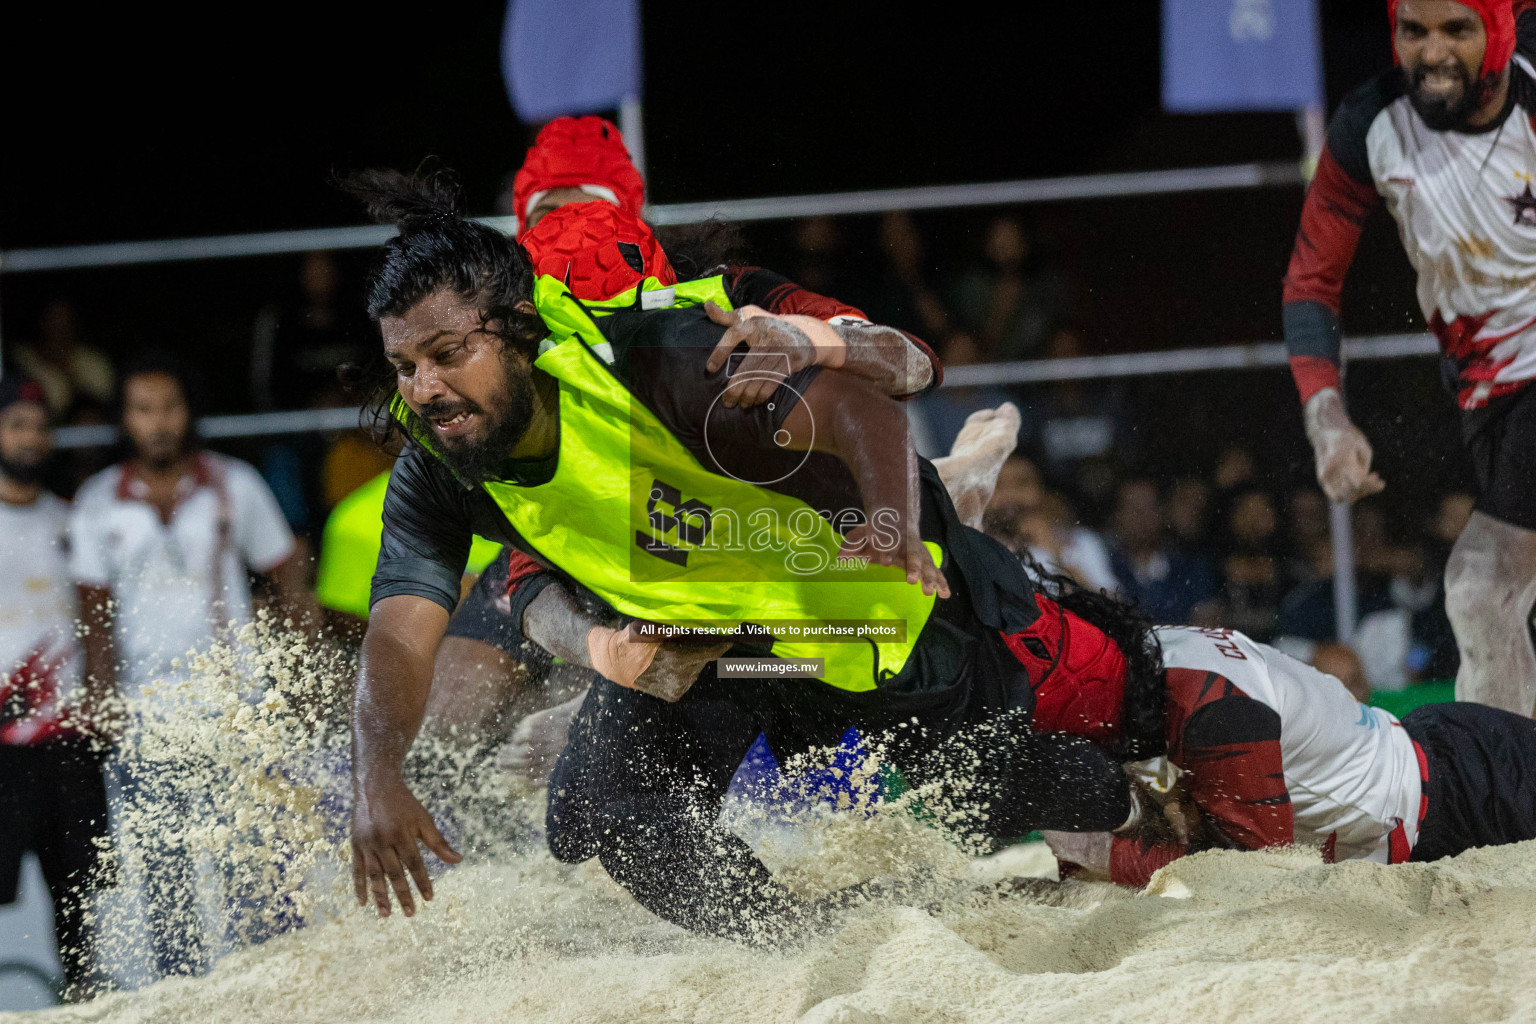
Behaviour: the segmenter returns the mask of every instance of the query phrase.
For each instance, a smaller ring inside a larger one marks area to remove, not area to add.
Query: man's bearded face
[[[1398,8],[1393,44],[1401,65],[1411,105],[1431,131],[1462,130],[1480,105],[1483,93],[1480,75],[1487,38],[1482,18],[1470,8],[1453,0],[1402,0]]]
[[[30,485],[39,480],[51,451],[51,436],[48,429],[46,408],[38,404],[22,401],[13,404],[0,411],[0,474],[17,484]]]
[[[497,479],[509,454],[527,430],[532,416],[534,399],[531,375],[526,361],[503,347],[501,361],[504,371],[501,386],[482,403],[468,398],[435,399],[424,404],[418,414],[433,431],[439,456],[463,479],[476,483]],[[476,424],[474,429],[459,433],[443,430],[464,423]]]
[[[1479,105],[1480,85],[1474,74],[1458,61],[1453,61],[1437,66],[1418,65],[1412,68],[1403,68],[1408,81],[1410,103],[1427,126],[1434,131],[1455,130],[1464,126]]]
[[[507,457],[529,428],[535,406],[531,367],[526,356],[508,348],[501,338],[483,326],[474,304],[451,292],[439,292],[419,302],[401,316],[381,319],[386,355],[395,368],[397,389],[409,408],[427,428],[434,451],[462,478],[477,483],[496,478]]]

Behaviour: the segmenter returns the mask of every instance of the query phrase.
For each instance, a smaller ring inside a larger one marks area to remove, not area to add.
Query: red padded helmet
[[[1516,33],[1514,8],[1512,0],[1455,0],[1479,15],[1485,27],[1487,41],[1481,71],[1481,77],[1500,72],[1508,65],[1515,49]],[[1399,0],[1387,0],[1390,22],[1395,32]],[[1394,46],[1394,60],[1397,60]]]
[[[605,301],[639,284],[645,277],[657,277],[665,286],[676,283],[675,272],[649,227],[642,220],[604,201],[566,204],[552,211],[519,238],[537,273],[561,279],[576,297],[585,301]]]
[[[513,213],[522,221],[527,218],[530,208],[541,194],[555,188],[585,188],[596,197],[608,199],[624,211],[638,217],[644,202],[644,181],[631,160],[618,128],[605,119],[594,116],[557,118],[543,128],[514,179],[513,194],[514,204]]]
[[[1121,736],[1127,665],[1123,652],[1103,631],[1039,593],[1035,596],[1041,615],[1025,632],[1004,636],[1005,644],[1026,668],[1037,699],[1032,722],[1035,731],[1071,733],[1101,743],[1110,743]]]

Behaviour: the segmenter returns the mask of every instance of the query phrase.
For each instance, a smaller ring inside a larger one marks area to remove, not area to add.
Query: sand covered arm
[[[873,323],[862,310],[840,300],[814,292],[768,269],[740,266],[727,273],[727,289],[736,310],[754,307],[801,329],[814,340],[820,358],[817,365],[843,369],[875,384],[881,391],[898,398],[912,398],[936,388],[942,379],[942,364],[932,349],[917,336],[896,328]],[[758,400],[767,400],[766,392]]]

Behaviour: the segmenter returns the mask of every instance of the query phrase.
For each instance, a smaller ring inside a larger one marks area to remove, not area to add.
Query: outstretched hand
[[[414,881],[423,901],[433,900],[434,891],[418,844],[424,845],[449,865],[457,863],[463,858],[446,842],[430,815],[398,776],[376,784],[362,783],[355,787],[352,836],[354,887],[358,906],[366,906],[371,896],[381,918],[391,916],[391,889],[406,917],[414,916],[415,906],[410,880]]]

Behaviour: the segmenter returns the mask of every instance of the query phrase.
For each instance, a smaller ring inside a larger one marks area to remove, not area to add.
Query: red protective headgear
[[[1512,0],[1455,0],[1459,3],[1477,13],[1484,24],[1487,39],[1480,77],[1502,72],[1509,62],[1514,52],[1516,40],[1515,16]],[[1400,0],[1387,0],[1390,23],[1395,34],[1397,12]],[[1394,45],[1394,62],[1398,60]]]
[[[635,286],[648,276],[657,277],[665,286],[676,283],[675,271],[648,226],[636,217],[604,201],[565,204],[549,213],[519,239],[538,274],[562,279],[578,299],[591,302],[607,300]]]
[[[1123,652],[1103,631],[1042,595],[1035,595],[1041,615],[1026,631],[1003,637],[1007,646],[1026,668],[1037,699],[1032,721],[1035,731],[1071,733],[1105,745],[1113,742],[1121,736],[1127,665]]]
[[[557,188],[587,188],[606,190],[620,209],[638,218],[644,203],[644,181],[631,160],[619,130],[610,122],[599,116],[557,118],[543,128],[514,179],[514,214],[522,221],[527,218],[530,205],[539,194]]]

